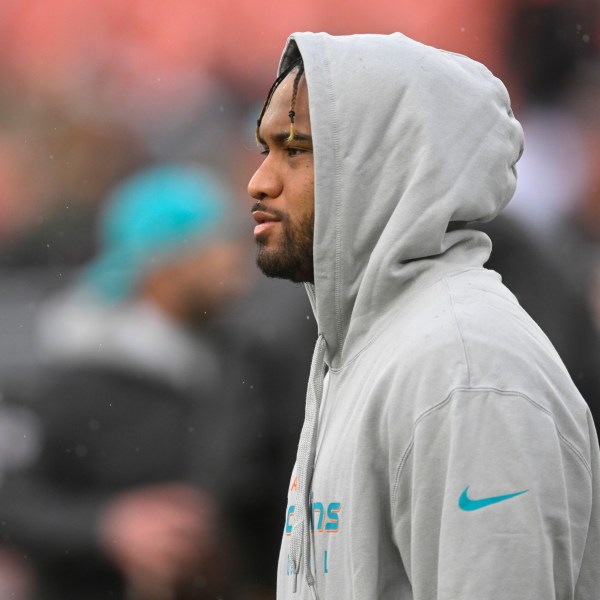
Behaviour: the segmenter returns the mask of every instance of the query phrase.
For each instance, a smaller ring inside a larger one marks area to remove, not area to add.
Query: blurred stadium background
[[[109,187],[127,172],[149,161],[181,158],[209,162],[225,172],[237,184],[243,202],[245,181],[253,166],[251,129],[255,108],[270,84],[285,38],[295,30],[321,30],[336,34],[401,31],[422,41],[479,59],[508,84],[518,115],[535,105],[559,105],[569,80],[580,61],[599,56],[600,3],[595,0],[378,0],[366,3],[352,0],[285,2],[270,0],[99,0],[1,0],[0,5],[0,245],[6,265],[78,263],[92,250],[85,226]]]
[[[573,377],[589,382],[588,389],[598,392],[600,379],[590,376],[600,358],[597,330],[600,311],[600,0],[288,0],[0,0],[0,377],[35,364],[34,322],[41,301],[64,286],[96,250],[95,221],[111,187],[139,168],[166,162],[200,163],[213,168],[229,181],[239,199],[240,211],[246,215],[250,207],[245,187],[260,158],[254,139],[255,118],[272,80],[287,36],[297,30],[326,31],[333,34],[402,32],[425,43],[478,58],[506,83],[526,134],[526,151],[520,164],[518,194],[507,212],[515,224],[503,247],[498,234],[498,256],[505,255],[507,272],[494,265],[511,285],[510,269],[519,270],[517,297],[542,307],[539,320],[557,345],[565,339],[565,354],[572,349]],[[18,586],[29,580],[21,564],[10,567],[13,557],[0,557],[0,563],[10,566],[0,573],[0,598],[5,588],[16,598],[28,596]],[[573,303],[561,294],[564,286],[586,304],[595,323],[588,327]],[[543,285],[541,263],[547,259],[553,264]],[[578,332],[588,331],[584,349]],[[248,239],[253,225],[247,218]]]

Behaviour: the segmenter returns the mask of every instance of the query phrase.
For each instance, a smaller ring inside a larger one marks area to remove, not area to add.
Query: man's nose
[[[253,199],[260,200],[267,198],[276,198],[281,192],[281,180],[269,160],[269,155],[258,168],[250,180],[248,186],[248,193]]]

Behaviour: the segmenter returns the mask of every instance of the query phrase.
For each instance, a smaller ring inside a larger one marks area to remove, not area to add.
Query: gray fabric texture
[[[313,365],[306,414],[319,414],[304,425],[315,447],[301,451],[291,480],[278,573],[278,599],[442,600],[525,599],[594,600],[600,588],[600,527],[598,443],[590,414],[551,343],[492,271],[483,268],[492,248],[488,236],[463,224],[493,219],[511,198],[516,184],[516,164],[524,147],[521,127],[514,118],[506,88],[484,66],[465,57],[425,46],[400,34],[339,36],[298,32],[287,42],[279,72],[301,53],[308,85],[315,163],[315,284],[307,286],[320,333],[317,356],[323,355],[327,374],[322,387],[324,368]],[[307,523],[304,512],[309,514],[307,543],[297,544]]]

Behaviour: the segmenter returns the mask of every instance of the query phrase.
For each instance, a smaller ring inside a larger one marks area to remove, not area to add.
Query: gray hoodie
[[[511,198],[516,184],[515,165],[522,151],[522,130],[512,114],[506,88],[484,66],[465,57],[424,46],[400,34],[333,37],[326,34],[297,33],[288,40],[280,71],[300,53],[304,59],[314,144],[315,192],[314,286],[307,286],[320,330],[307,393],[306,418],[290,488],[278,573],[278,599],[393,600],[597,600],[600,588],[600,472],[598,443],[591,416],[550,342],[493,272],[482,268],[492,248],[486,234],[463,227],[466,222],[491,220]]]

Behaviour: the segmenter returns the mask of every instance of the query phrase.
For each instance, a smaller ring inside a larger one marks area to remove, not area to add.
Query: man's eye
[[[307,151],[305,149],[289,147],[285,149],[288,156],[297,156]]]
[[[263,148],[260,153],[261,155],[266,156],[269,154],[269,149],[267,148]]]

